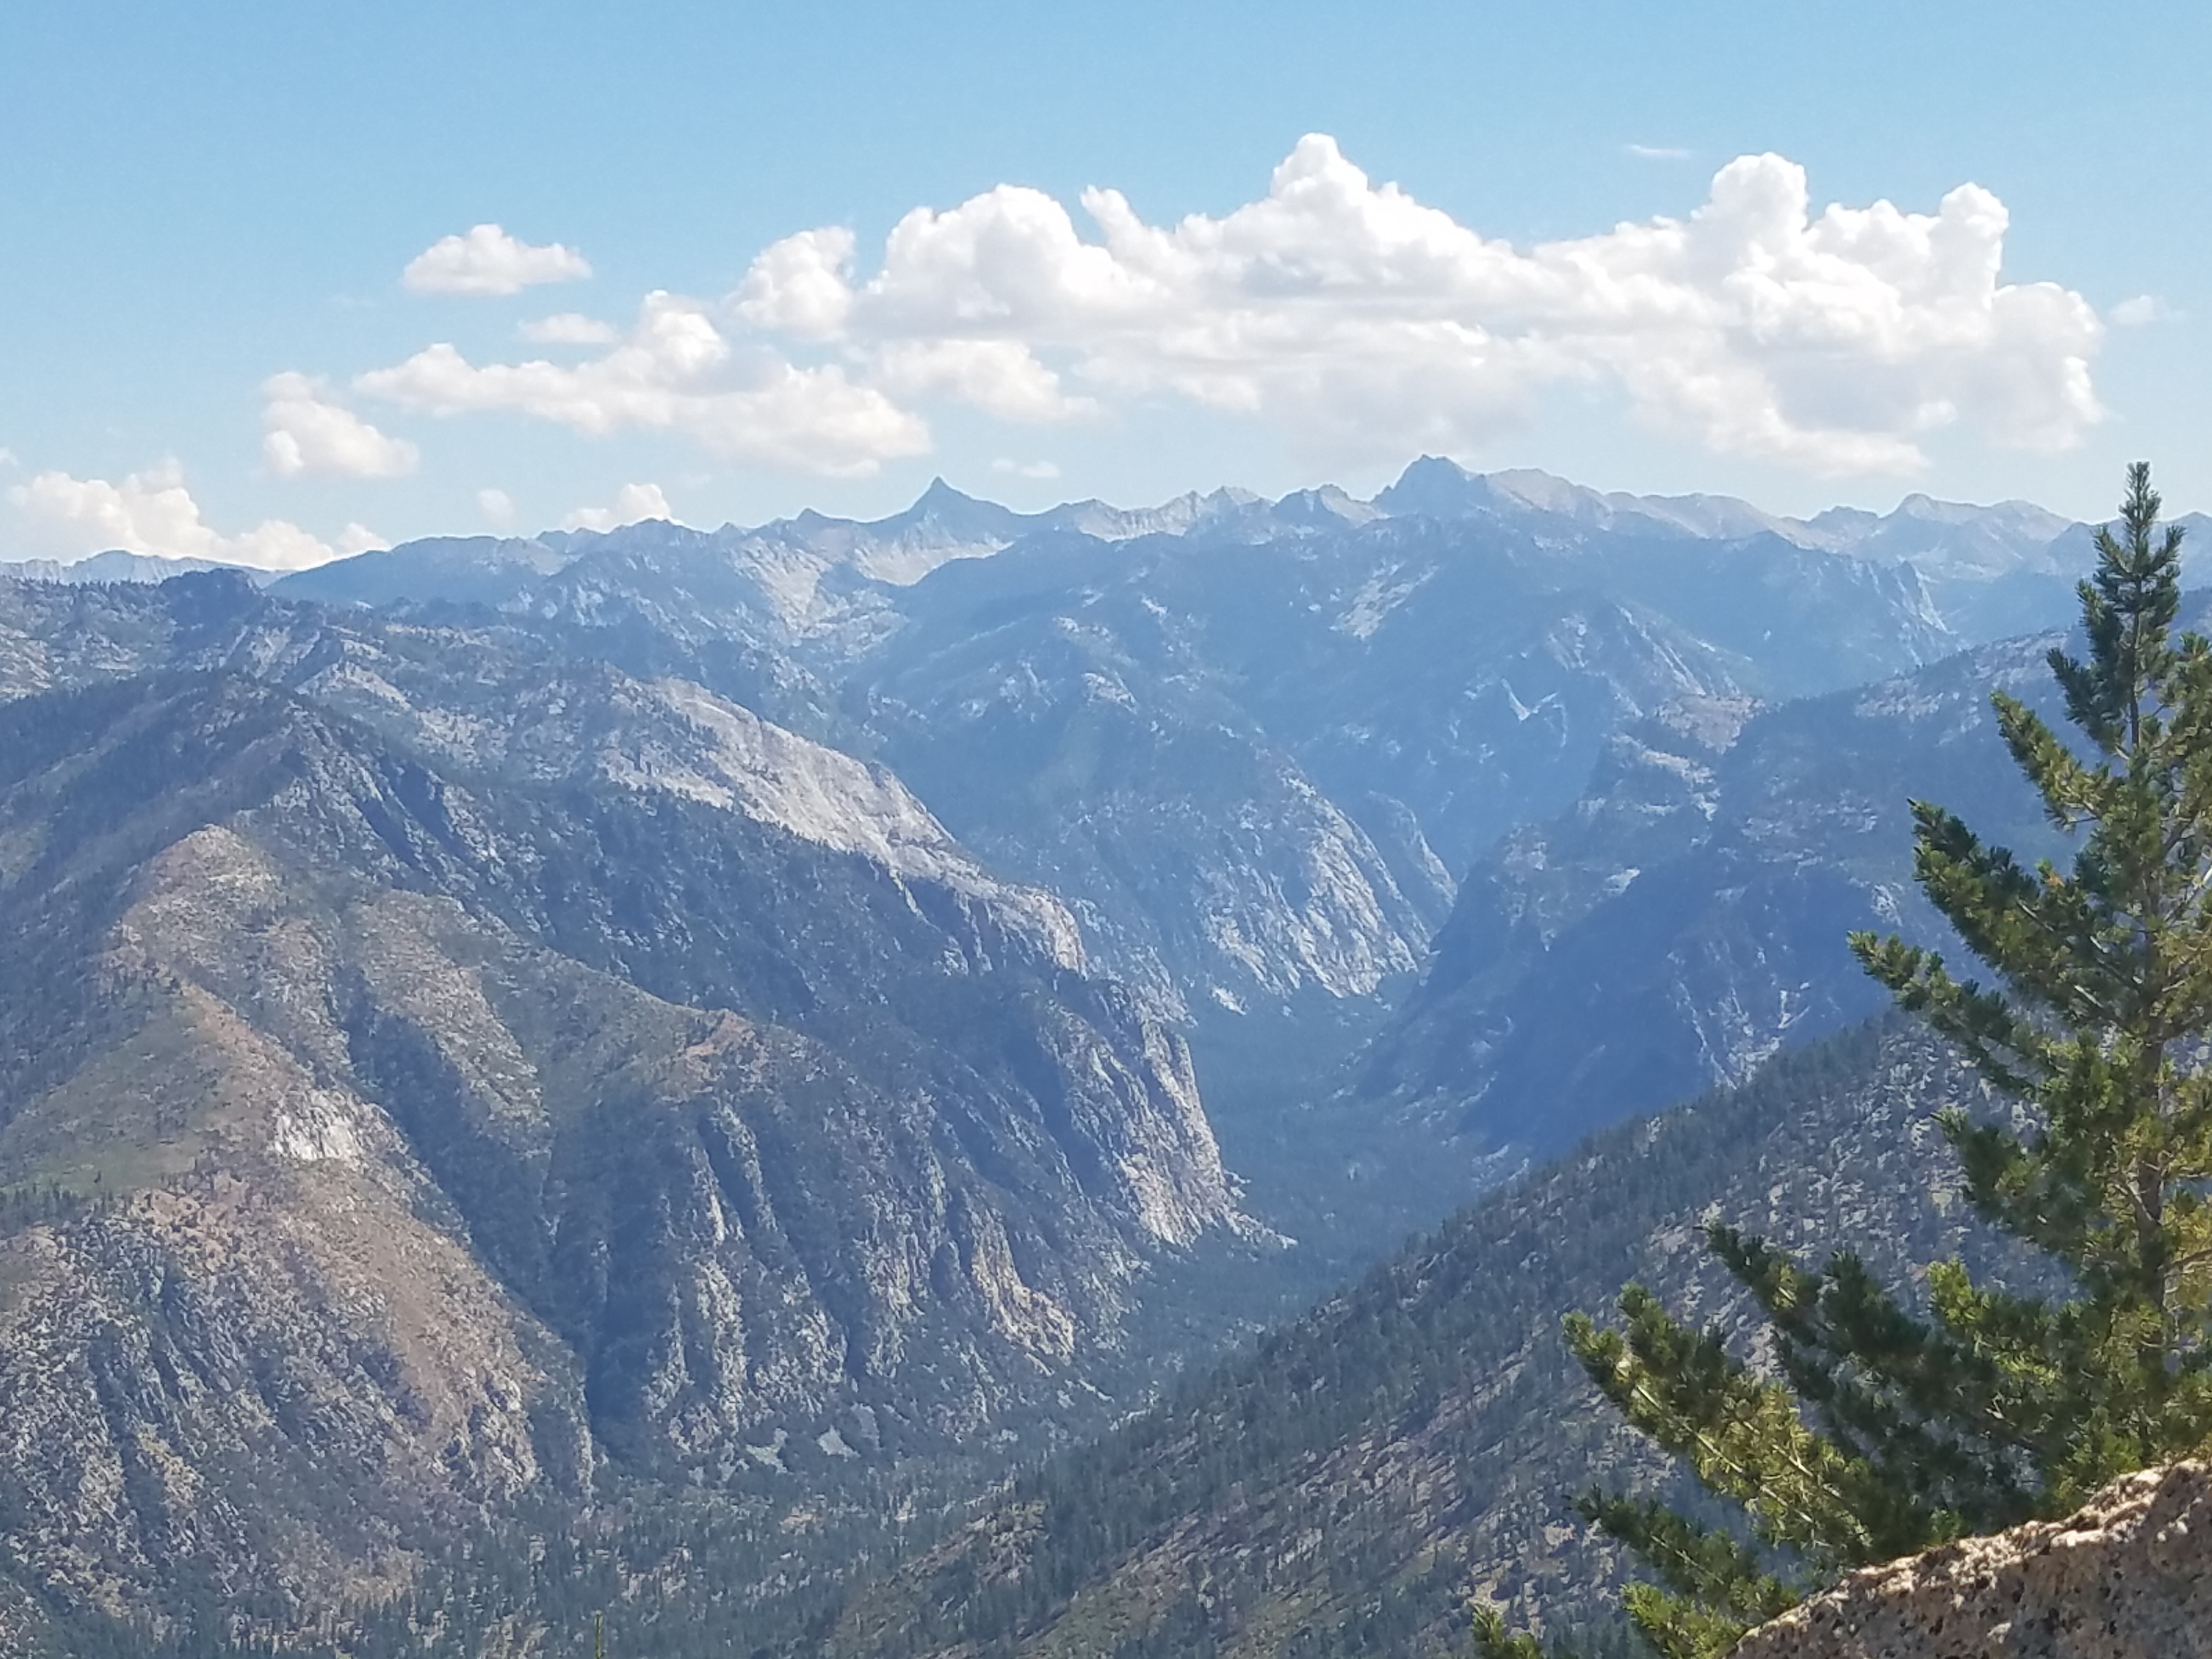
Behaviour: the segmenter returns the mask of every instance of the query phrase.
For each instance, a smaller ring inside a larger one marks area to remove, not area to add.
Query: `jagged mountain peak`
[[[2011,497],[1994,503],[1980,504],[1953,501],[1933,497],[1921,491],[1907,494],[1886,519],[1917,519],[1948,524],[1995,521],[2011,521],[2032,532],[2045,532],[2053,537],[2070,526],[2072,521],[2027,501]]]
[[[960,491],[939,475],[906,511],[861,526],[878,537],[899,537],[926,528],[959,542],[1011,541],[1034,520],[1000,504]]]
[[[1819,546],[1820,541],[1802,522],[1771,514],[1735,497],[1698,493],[1674,495],[1636,495],[1626,492],[1601,492],[1534,469],[1516,469],[1489,476],[1493,491],[1582,523],[1604,528],[1631,526],[1711,539],[1729,539],[1771,533],[1800,546]]]
[[[1868,527],[1867,537],[1876,541],[1903,533],[1908,526],[1921,526],[1932,532],[1966,531],[2011,549],[2019,557],[2039,551],[2075,527],[2075,522],[2030,501],[2013,498],[1987,504],[1946,501],[1917,491],[1905,496],[1889,514],[1878,516]]]
[[[1986,505],[1942,501],[1920,492],[1905,495],[1890,513],[1877,516],[1829,520],[1839,550],[1856,556],[1910,563],[1937,583],[1989,584],[2022,573],[2032,575],[2069,574],[2087,562],[2069,552],[2066,544],[2074,522],[2027,501],[2010,500]]]
[[[1372,505],[1382,512],[1450,519],[1486,513],[1516,516],[1535,511],[1589,529],[1706,539],[1734,539],[1772,533],[1799,546],[1824,547],[1827,538],[1800,521],[1772,514],[1735,497],[1699,494],[1665,496],[1600,491],[1538,469],[1520,468],[1477,474],[1445,458],[1425,456],[1409,465],[1395,483],[1378,494]]]
[[[1336,529],[1364,524],[1382,515],[1370,502],[1361,501],[1337,485],[1328,485],[1291,492],[1271,504],[1270,515],[1281,523],[1311,525],[1320,528]]]
[[[930,483],[908,511],[906,516],[915,516],[928,513],[994,505],[952,487],[940,473],[933,476]]]
[[[1533,513],[1571,524],[1580,532],[1725,541],[1771,536],[1796,548],[1881,564],[1911,566],[1929,586],[1930,596],[1947,622],[1963,637],[1989,639],[2063,620],[2070,605],[2072,579],[2090,562],[2093,530],[2030,502],[2015,500],[1981,504],[1943,501],[1916,491],[1886,514],[1852,507],[1830,507],[1806,520],[1773,514],[1732,496],[1705,495],[1664,496],[1599,491],[1532,468],[1477,474],[1445,458],[1422,457],[1376,497],[1375,506],[1387,513],[1455,519],[1488,516],[1512,520]]]
[[[1480,477],[1448,458],[1425,454],[1407,465],[1397,479],[1375,497],[1375,505],[1390,514],[1451,517],[1490,507],[1491,490]]]

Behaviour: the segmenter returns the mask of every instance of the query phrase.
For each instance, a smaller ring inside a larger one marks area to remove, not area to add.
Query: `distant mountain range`
[[[1838,551],[1844,532],[1764,519],[1741,503],[1609,499],[1529,473],[1482,478],[1430,459],[1369,504],[1328,489],[1267,501],[1224,490],[1135,514],[1085,502],[1024,516],[935,484],[908,513],[868,525],[806,515],[750,531],[643,524],[610,532],[416,543],[283,579],[276,592],[332,604],[482,609],[576,652],[697,681],[811,737],[890,763],[953,831],[990,860],[1062,892],[1083,916],[1102,965],[1185,1008],[1279,1006],[1304,994],[1363,998],[1414,969],[1466,866],[1500,832],[1571,801],[1610,731],[1678,696],[1802,696],[1940,658],[1960,644],[1915,567]],[[2065,526],[2003,507],[1937,524],[1960,545],[2014,544],[2023,569]]]
[[[728,544],[750,544],[763,568],[781,565],[786,592],[801,612],[823,574],[842,567],[871,581],[906,586],[951,560],[988,556],[1030,535],[1066,532],[1110,543],[1158,534],[1274,539],[1286,533],[1341,528],[1389,516],[1553,518],[1589,530],[1726,541],[1772,535],[1808,550],[1913,565],[1944,599],[1948,620],[1990,606],[1990,584],[2007,585],[2008,604],[2027,605],[2039,577],[2069,583],[2088,567],[2092,528],[2021,500],[1978,506],[1908,494],[1890,514],[1836,507],[1804,520],[1770,513],[1732,496],[1698,495],[1662,496],[1599,491],[1532,468],[1476,475],[1443,458],[1425,457],[1370,501],[1328,485],[1271,501],[1231,487],[1133,510],[1089,499],[1028,514],[963,494],[938,478],[907,511],[872,522],[832,518],[811,511],[750,530],[728,525],[713,534]],[[462,583],[465,564],[515,562],[547,574],[613,532],[550,531],[528,538],[441,538],[337,562],[347,573],[332,584],[302,577],[299,590],[378,604]],[[69,582],[152,581],[193,570],[230,567],[214,562],[109,551],[79,560],[0,560],[0,575]],[[2194,513],[2181,519],[2200,546],[2211,520]],[[493,602],[507,591],[493,584],[482,595]]]
[[[1838,553],[1871,561],[1911,563],[1948,596],[1971,600],[1977,587],[2016,577],[2056,576],[2069,581],[2087,568],[2090,528],[2023,501],[1976,507],[1910,494],[1888,514],[1838,507],[1803,520],[1769,513],[1732,496],[1660,496],[1601,492],[1534,469],[1475,475],[1442,458],[1422,458],[1370,501],[1329,485],[1271,501],[1233,488],[1188,495],[1152,508],[1127,509],[1091,500],[1027,514],[964,495],[939,479],[905,512],[872,522],[831,518],[811,511],[752,529],[728,525],[711,534],[724,545],[744,548],[789,605],[793,621],[805,618],[822,577],[834,569],[893,586],[910,585],[947,562],[991,555],[1027,537],[1066,532],[1112,543],[1160,534],[1259,542],[1360,526],[1386,517],[1556,520],[1589,532],[1731,542],[1771,535],[1808,550]],[[451,584],[459,549],[532,548],[523,562],[565,562],[625,530],[550,532],[521,541],[476,537],[420,542],[341,562],[343,577],[300,577],[300,591],[361,599],[379,582],[387,598]],[[112,563],[91,580],[150,579],[151,562],[134,572]],[[2180,521],[2201,531],[2202,514]],[[519,556],[484,552],[492,563]]]

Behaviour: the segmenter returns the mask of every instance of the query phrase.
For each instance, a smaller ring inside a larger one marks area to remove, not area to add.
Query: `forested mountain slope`
[[[1656,1118],[1611,1128],[1571,1157],[1495,1193],[1370,1277],[1091,1448],[1056,1459],[985,1516],[851,1601],[825,1650],[880,1659],[931,1655],[1383,1656],[1464,1651],[1466,1598],[1492,1595],[1560,1631],[1600,1617],[1614,1565],[1572,1525],[1566,1499],[1595,1476],[1644,1467],[1650,1457],[1590,1390],[1558,1334],[1563,1312],[1605,1310],[1623,1281],[1639,1277],[1692,1316],[1733,1324],[1742,1311],[1701,1250],[1696,1224],[1712,1212],[1814,1254],[1849,1245],[1893,1278],[1935,1255],[1990,1245],[1956,1203],[1950,1156],[1929,1116],[1947,1103],[1984,1109],[1981,1087],[1920,1035],[1890,1024],[1857,1029],[1772,1061],[1750,1082]]]

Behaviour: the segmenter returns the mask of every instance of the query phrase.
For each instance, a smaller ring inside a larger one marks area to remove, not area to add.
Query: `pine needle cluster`
[[[1753,1370],[1714,1331],[1688,1328],[1641,1285],[1623,1291],[1618,1327],[1571,1316],[1566,1340],[1599,1389],[1635,1428],[1678,1458],[1738,1524],[1715,1527],[1625,1494],[1592,1491],[1577,1504],[1583,1518],[1628,1548],[1654,1576],[1625,1592],[1627,1615],[1663,1659],[1719,1659],[1744,1633],[1848,1571],[2071,1508],[2117,1474],[2203,1452],[2212,1441],[2212,647],[2195,633],[2179,633],[2181,538],[2138,463],[2116,525],[2099,533],[2094,574],[2079,586],[2087,657],[2054,649],[2048,659],[2079,740],[2069,744],[2017,697],[1993,696],[1999,732],[2057,827],[2080,838],[2070,867],[2025,866],[1938,805],[1913,802],[1917,882],[1986,970],[1986,978],[1956,978],[1939,953],[1866,933],[1849,941],[1866,970],[1970,1060],[2011,1114],[1938,1118],[1960,1162],[1965,1197],[1981,1218],[2056,1260],[2065,1293],[2047,1299],[1978,1280],[1956,1259],[1929,1266],[1923,1309],[1908,1308],[1848,1251],[1813,1270],[1764,1242],[1714,1223],[1706,1243],[1769,1323],[1776,1366]],[[1489,1659],[1542,1659],[1540,1644],[1478,1609],[1476,1648]]]

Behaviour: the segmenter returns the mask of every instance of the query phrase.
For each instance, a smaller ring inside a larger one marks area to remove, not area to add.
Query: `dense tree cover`
[[[1915,803],[1917,875],[1923,890],[1991,974],[1989,982],[1956,978],[1939,955],[1895,939],[1855,934],[1851,948],[1899,1003],[1961,1050],[2008,1112],[1941,1116],[1975,1212],[2063,1267],[2063,1291],[2049,1297],[1947,1259],[1929,1268],[1925,1314],[1905,1305],[1855,1253],[1811,1270],[1784,1249],[1715,1221],[1709,1245],[1770,1322],[1780,1376],[1753,1369],[1713,1329],[1691,1329],[1641,1285],[1622,1293],[1620,1329],[1571,1316],[1568,1340],[1595,1383],[1627,1420],[1682,1463],[1741,1523],[1719,1526],[1662,1504],[1600,1490],[1580,1500],[1580,1512],[1657,1574],[1624,1596],[1632,1622],[1667,1659],[1711,1659],[1825,1579],[1955,1537],[2071,1508],[2116,1474],[2201,1451],[2212,1424],[2212,644],[2173,628],[2179,609],[2179,529],[2165,529],[2146,465],[2133,467],[2118,529],[2100,534],[2096,573],[2080,590],[2087,656],[2049,656],[2081,742],[2069,745],[2014,696],[1994,697],[2003,740],[2058,829],[2082,836],[2070,868],[2025,866],[1938,805]],[[1478,1615],[1479,1644],[1489,1654],[1533,1659],[1540,1649],[1488,1611]]]

